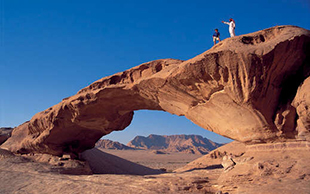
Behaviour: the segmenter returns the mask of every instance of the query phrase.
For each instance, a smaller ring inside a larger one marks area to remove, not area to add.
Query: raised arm
[[[222,23],[229,25],[231,23],[227,22],[222,21]]]

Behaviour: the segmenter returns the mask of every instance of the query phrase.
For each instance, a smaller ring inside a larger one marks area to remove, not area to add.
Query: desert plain
[[[280,192],[284,194],[299,193],[309,193],[310,189],[309,179],[310,169],[308,164],[309,158],[309,145],[298,144],[291,148],[287,148],[284,144],[278,148],[255,147],[251,146],[247,147],[243,143],[232,142],[213,151],[209,154],[203,156],[183,153],[159,154],[146,150],[99,150],[95,148],[82,153],[84,162],[73,160],[65,156],[61,158],[38,154],[26,156],[18,156],[1,149],[0,176],[0,193],[218,193],[239,193],[250,194],[259,193],[263,194]],[[230,170],[225,169],[227,163],[223,162],[224,153],[232,156],[235,163]]]

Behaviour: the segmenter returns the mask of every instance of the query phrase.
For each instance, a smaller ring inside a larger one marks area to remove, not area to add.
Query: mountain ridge
[[[199,135],[187,135],[183,134],[179,135],[161,135],[151,134],[147,137],[141,136],[137,136],[131,141],[127,145],[127,146],[138,149],[154,150],[158,150],[166,152],[179,152],[186,153],[201,154],[205,154],[223,145],[224,144],[217,143],[210,140]]]
[[[117,141],[113,141],[108,139],[101,139],[97,141],[95,145],[96,148],[110,149],[123,150],[133,150],[136,148],[132,148],[121,143]]]

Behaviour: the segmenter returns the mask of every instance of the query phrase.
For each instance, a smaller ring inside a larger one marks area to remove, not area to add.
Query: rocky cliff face
[[[310,77],[308,77],[302,84],[298,89],[296,96],[292,104],[296,110],[298,117],[296,117],[297,121],[296,128],[297,133],[298,131],[298,135],[297,137],[298,139],[310,141],[310,115],[310,111],[309,107],[310,103]]]
[[[210,151],[215,149],[221,146],[223,144],[219,144],[212,141],[208,139],[198,135],[172,135],[168,136],[164,135],[163,136],[159,135],[153,135],[153,134],[146,137],[142,136],[138,136],[128,143],[127,145],[134,148],[143,149],[159,150],[167,152],[180,152],[184,153],[203,154],[209,153]]]
[[[167,59],[152,61],[114,75],[100,79],[89,86],[81,90],[75,95],[65,99],[58,104],[37,114],[29,121],[14,129],[12,136],[1,147],[20,153],[39,152],[60,155],[67,152],[76,153],[93,147],[99,138],[113,131],[125,129],[131,122],[134,111],[139,109],[162,110],[178,115],[183,115],[201,127],[229,138],[248,143],[283,141],[290,138],[294,139],[297,134],[308,134],[310,117],[307,107],[309,107],[308,82],[304,82],[310,74],[310,31],[295,26],[278,26],[253,33],[226,39],[202,54],[186,61]]]

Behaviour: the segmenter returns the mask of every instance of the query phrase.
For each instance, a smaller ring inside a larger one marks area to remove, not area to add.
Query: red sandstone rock
[[[293,102],[293,105],[296,109],[296,111],[298,115],[297,126],[296,130],[298,131],[298,138],[303,139],[310,141],[310,77],[308,77],[303,83],[298,90],[295,98]]]
[[[310,31],[295,26],[279,26],[241,36],[226,39],[202,54],[187,61],[165,59],[149,62],[120,73],[100,79],[89,86],[81,90],[75,95],[65,99],[57,105],[37,114],[28,122],[16,128],[9,139],[1,147],[20,153],[38,152],[59,155],[67,152],[76,153],[94,147],[96,141],[101,137],[113,131],[125,129],[131,122],[133,115],[133,111],[141,109],[162,110],[178,115],[183,115],[201,127],[227,137],[244,142],[271,142],[275,140],[284,140],[288,138],[294,138],[297,133],[295,124],[296,108],[300,121],[297,126],[309,130],[309,125],[305,124],[310,120],[308,115],[299,110],[302,103],[296,100],[294,106],[291,105],[298,87],[309,76],[310,36]],[[300,93],[308,86],[307,84],[300,89]]]
[[[197,159],[180,168],[175,170],[175,172],[182,172],[191,171],[195,169],[204,169],[221,168],[231,166],[228,164],[233,164],[230,162],[232,157],[239,157],[243,155],[246,151],[247,149],[245,144],[240,142],[234,141],[232,142],[224,145]],[[223,163],[222,165],[223,159],[226,156],[230,156],[230,161],[226,162],[228,158],[226,157],[225,160],[226,160],[224,165]]]

